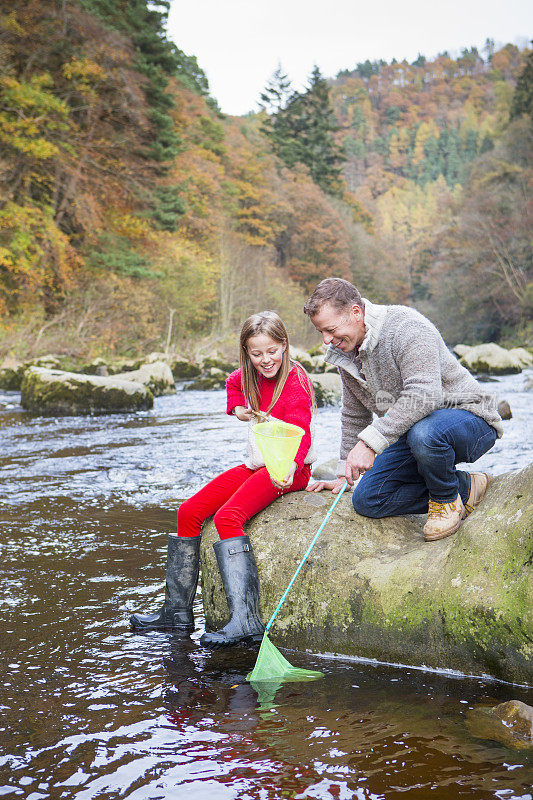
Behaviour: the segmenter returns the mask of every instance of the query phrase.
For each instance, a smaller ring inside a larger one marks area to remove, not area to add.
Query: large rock
[[[30,367],[24,374],[21,390],[21,403],[23,407],[33,412],[45,415],[71,414],[118,413],[148,409],[153,407],[153,396],[149,389],[141,383],[123,380],[117,378],[94,376],[36,367]]]
[[[174,377],[171,369],[168,364],[161,361],[155,361],[151,363],[144,364],[138,369],[133,371],[121,373],[116,376],[118,379],[137,382],[142,384],[148,388],[153,396],[157,396],[173,394],[176,392]]]
[[[507,350],[494,343],[488,343],[469,348],[469,350],[461,356],[460,363],[467,367],[470,371],[476,373],[505,374],[518,373],[522,371],[522,364],[518,357],[512,354]]]
[[[480,507],[465,521],[455,536],[425,544],[422,533],[425,517],[402,517],[374,520],[356,515],[348,497],[343,497],[297,579],[273,627],[273,641],[290,648],[366,657],[398,663],[456,669],[472,674],[487,674],[510,681],[533,682],[533,590],[531,572],[533,517],[533,464],[526,468],[497,477]],[[285,496],[254,517],[246,529],[253,543],[260,577],[262,617],[268,620],[333,499],[331,493],[314,494],[302,492]],[[211,544],[218,538],[212,520],[206,526],[201,546],[203,597],[208,627],[217,629],[228,620],[227,606]]]

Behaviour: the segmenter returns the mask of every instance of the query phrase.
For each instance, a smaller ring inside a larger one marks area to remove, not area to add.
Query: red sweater
[[[281,394],[271,411],[272,417],[302,427],[305,432],[294,460],[301,469],[311,445],[311,437],[310,426],[312,414],[312,400],[307,377],[303,370],[297,366],[292,366]],[[227,399],[227,413],[231,414],[236,406],[248,406],[241,384],[241,370],[239,369],[229,375],[226,381]],[[276,378],[268,379],[258,373],[258,384],[260,395],[259,410],[267,412],[273,397],[276,382]]]

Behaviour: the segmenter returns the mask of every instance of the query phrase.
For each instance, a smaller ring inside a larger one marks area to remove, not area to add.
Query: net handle
[[[348,486],[346,479],[340,491],[332,504],[314,537],[310,544],[299,565],[291,579],[273,614],[267,624],[265,630],[265,634],[267,634],[270,628],[281,608],[294,582],[312,550],[318,538],[328,521],[341,497]]]

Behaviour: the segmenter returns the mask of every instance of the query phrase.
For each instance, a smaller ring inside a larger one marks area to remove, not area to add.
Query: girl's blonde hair
[[[259,411],[260,393],[258,383],[258,373],[252,363],[247,350],[247,343],[250,338],[262,334],[268,336],[277,343],[286,345],[282,358],[282,362],[276,377],[276,381],[272,401],[266,413],[270,412],[280,397],[293,364],[290,359],[288,334],[284,324],[278,314],[272,311],[263,311],[247,318],[243,324],[240,336],[240,361],[242,390],[252,410]],[[312,384],[304,368],[299,363],[297,367],[298,377],[301,383],[305,380],[305,387],[309,394],[311,405],[315,408],[315,399]]]

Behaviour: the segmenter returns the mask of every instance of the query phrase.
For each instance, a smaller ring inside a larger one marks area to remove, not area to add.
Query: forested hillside
[[[375,301],[413,303],[442,326],[449,341],[524,337],[533,304],[529,237],[531,176],[531,54],[510,45],[483,57],[471,49],[455,60],[444,54],[431,63],[421,57],[413,64],[364,63],[328,82],[315,68],[306,91],[294,92],[280,68],[262,95],[263,112],[236,119],[222,115],[194,56],[184,54],[164,35],[168,3],[143,0],[0,0],[0,347],[2,353],[33,354],[44,350],[89,355],[107,351],[130,352],[170,344],[193,353],[199,347],[228,341],[246,314],[267,306],[278,309],[302,344],[310,333],[300,310],[307,293],[320,278],[333,274],[351,279]]]

